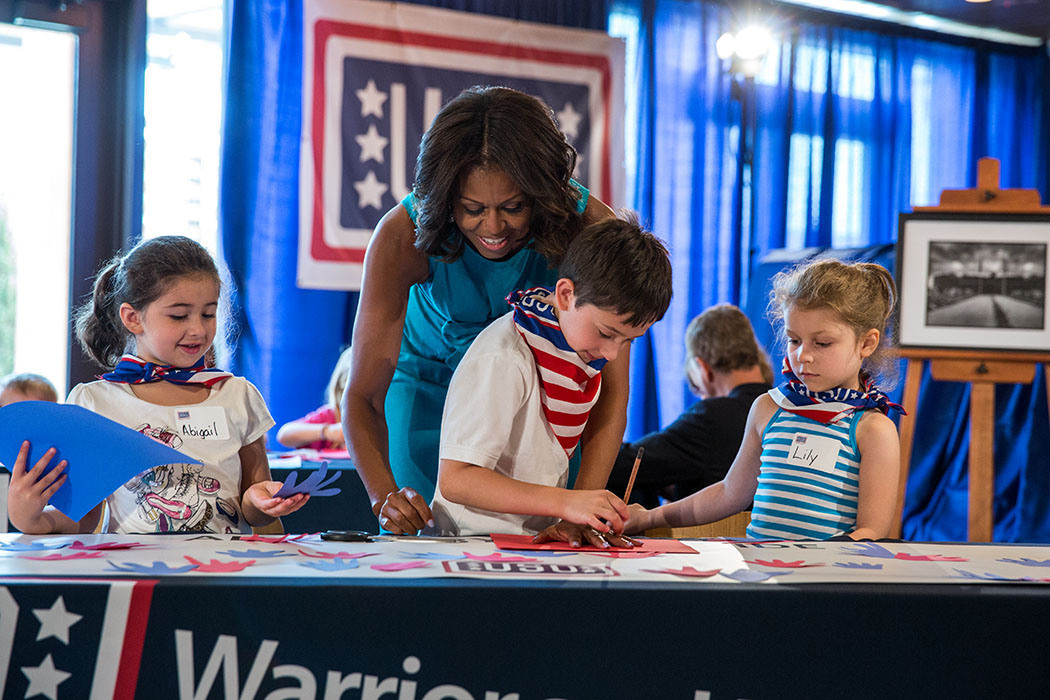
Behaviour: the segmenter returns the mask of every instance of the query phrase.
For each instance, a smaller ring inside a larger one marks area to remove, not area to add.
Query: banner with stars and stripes
[[[538,97],[553,109],[560,128],[579,154],[575,178],[613,208],[623,206],[623,96],[624,50],[622,41],[600,32],[515,21],[468,13],[369,0],[304,0],[303,113],[300,158],[300,229],[297,280],[301,288],[357,290],[360,286],[365,248],[379,219],[411,190],[418,143],[440,107],[464,89],[476,85],[505,85]]]

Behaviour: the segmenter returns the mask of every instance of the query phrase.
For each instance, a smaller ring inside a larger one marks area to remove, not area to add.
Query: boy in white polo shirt
[[[560,277],[553,289],[537,288],[513,293],[507,299],[513,310],[490,325],[474,341],[457,368],[449,388],[442,421],[438,483],[432,509],[438,531],[452,536],[495,533],[534,534],[560,520],[604,531],[620,532],[629,512],[621,499],[606,490],[567,490],[568,463],[583,434],[589,412],[601,389],[601,367],[664,315],[672,296],[671,269],[666,247],[631,216],[625,219],[607,219],[585,227],[570,244],[559,270]]]

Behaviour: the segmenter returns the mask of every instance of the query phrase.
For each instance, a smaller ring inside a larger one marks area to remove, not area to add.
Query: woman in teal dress
[[[471,342],[484,327],[509,310],[504,298],[514,290],[555,283],[560,260],[569,241],[587,223],[614,215],[610,209],[571,179],[577,155],[558,129],[549,108],[535,98],[509,88],[479,87],[464,91],[441,110],[421,142],[413,192],[380,220],[366,252],[361,294],[353,335],[353,358],[341,414],[348,447],[382,528],[393,533],[415,533],[428,523],[438,465],[438,443],[444,398],[453,372]],[[582,461],[575,488],[603,489],[621,442],[626,423],[628,353],[623,353],[603,371],[602,393],[584,432]],[[544,533],[547,537],[578,542],[594,533],[561,524]]]

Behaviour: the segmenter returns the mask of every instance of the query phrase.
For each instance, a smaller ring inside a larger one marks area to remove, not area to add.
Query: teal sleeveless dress
[[[390,466],[398,488],[411,487],[429,502],[433,499],[437,476],[440,427],[446,393],[454,371],[474,338],[494,320],[511,310],[504,298],[513,291],[536,286],[553,286],[558,278],[557,271],[549,268],[546,260],[531,248],[524,248],[507,259],[496,261],[486,259],[467,244],[460,259],[450,263],[428,258],[429,271],[427,280],[410,288],[399,359],[385,401]],[[577,212],[583,213],[589,197],[589,190],[572,181],[579,194]],[[415,223],[414,199],[411,192],[401,203]]]

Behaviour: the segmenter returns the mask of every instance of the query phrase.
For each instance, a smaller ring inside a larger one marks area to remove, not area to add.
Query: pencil
[[[639,447],[633,464],[632,469],[626,489],[623,499],[623,503],[628,503],[636,476],[638,471],[644,450],[644,447]]]

